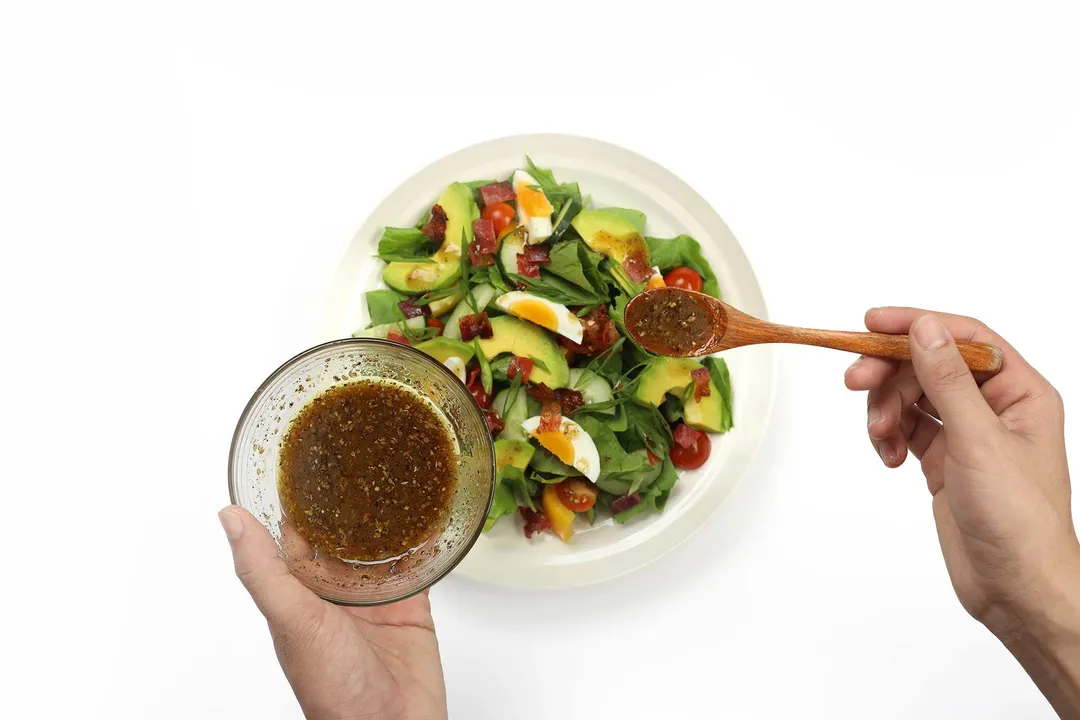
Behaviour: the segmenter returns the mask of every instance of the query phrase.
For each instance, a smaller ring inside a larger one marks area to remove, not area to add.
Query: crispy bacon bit
[[[690,427],[683,423],[680,423],[673,432],[673,439],[675,443],[684,448],[691,448],[696,444],[703,433]]]
[[[581,392],[565,388],[559,388],[555,390],[555,397],[562,409],[562,414],[568,416],[585,404]]]
[[[432,241],[440,244],[444,242],[448,218],[445,212],[441,206],[437,204],[432,207],[431,214],[431,219],[421,228],[421,232],[427,235]]]
[[[531,510],[524,507],[519,507],[520,512],[525,521],[524,532],[526,538],[530,538],[535,534],[551,528],[552,526],[550,521],[542,510]]]
[[[508,379],[513,379],[520,371],[522,384],[527,384],[534,367],[534,360],[513,355],[507,370],[507,375]]]
[[[524,257],[527,262],[540,264],[550,263],[549,247],[542,245],[527,245],[524,249]]]
[[[528,285],[519,280],[515,282],[515,286],[517,290],[524,291],[528,289]]]
[[[700,402],[700,398],[711,395],[710,382],[710,374],[708,369],[704,368],[699,368],[691,372],[691,376],[695,384],[693,394],[695,402]]]
[[[516,199],[516,195],[509,182],[498,182],[479,188],[479,192],[482,200],[485,206],[503,202],[507,202]]]
[[[585,404],[581,392],[566,388],[560,388],[553,390],[542,383],[529,386],[528,392],[532,397],[543,404],[545,410],[551,405],[558,405],[560,415],[569,415]],[[543,417],[540,424],[543,425]]]
[[[427,305],[419,307],[413,304],[413,299],[411,298],[397,303],[398,307],[402,311],[406,318],[418,317],[425,314],[428,309]]]
[[[490,433],[493,437],[502,432],[505,427],[505,422],[498,414],[496,410],[484,410],[482,411]]]
[[[411,345],[411,344],[407,337],[401,333],[395,330],[390,330],[387,334],[386,339],[393,342],[405,345]]]
[[[490,339],[493,335],[493,330],[486,312],[487,311],[476,314],[470,314],[459,319],[459,327],[462,336],[462,340],[467,342],[476,337],[483,339]]]
[[[494,265],[495,260],[493,254],[480,252],[476,240],[468,245],[469,258],[472,266],[478,267],[482,267]]]
[[[619,337],[617,328],[609,316],[606,306],[599,305],[582,318],[583,334],[583,342],[578,344],[560,337],[560,342],[566,347],[577,354],[588,355],[595,355],[601,353],[615,343]]]
[[[641,502],[641,498],[638,492],[632,494],[619,497],[612,501],[610,507],[611,514],[617,514],[637,505]]]
[[[478,245],[478,250],[482,253],[490,254],[495,252],[497,248],[497,239],[492,220],[482,218],[473,221],[474,242]]]
[[[642,283],[647,281],[653,274],[653,269],[649,266],[642,250],[638,249],[628,255],[623,262],[623,266],[631,280],[636,283]]]
[[[539,264],[528,260],[526,255],[518,253],[517,256],[517,266],[518,274],[528,278],[539,279],[540,275],[539,268]]]
[[[560,430],[562,426],[562,408],[560,403],[556,400],[552,400],[544,403],[542,407],[539,425],[536,431],[540,433],[549,432],[556,432]]]

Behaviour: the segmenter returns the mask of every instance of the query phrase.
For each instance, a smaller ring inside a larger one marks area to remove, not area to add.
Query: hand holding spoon
[[[660,287],[638,294],[627,305],[624,316],[627,333],[644,348],[656,354],[674,357],[695,357],[741,346],[768,343],[785,343],[820,346],[872,356],[900,360],[911,360],[910,347],[907,335],[806,329],[768,323],[743,313],[711,296],[675,287]],[[991,345],[965,340],[956,340],[960,353],[972,372],[994,374],[1001,370],[1002,350]]]

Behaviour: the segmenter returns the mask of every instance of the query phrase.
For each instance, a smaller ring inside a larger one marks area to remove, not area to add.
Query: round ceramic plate
[[[439,160],[407,180],[380,204],[357,233],[338,271],[325,316],[325,339],[345,337],[368,323],[364,292],[381,286],[382,263],[374,255],[383,226],[412,226],[451,182],[503,177],[524,166],[527,153],[538,166],[551,168],[560,182],[577,181],[595,207],[618,206],[646,212],[648,235],[665,238],[685,233],[697,239],[719,279],[723,300],[759,318],[767,318],[760,286],[741,247],[717,212],[696,192],[664,168],[643,157],[613,145],[580,137],[556,135],[529,135],[504,138],[473,146]],[[576,522],[576,535],[566,544],[548,532],[529,540],[523,536],[520,516],[503,517],[491,532],[484,534],[455,572],[474,579],[507,586],[556,588],[588,584],[617,576],[654,561],[686,539],[715,513],[757,451],[765,431],[773,395],[773,357],[767,345],[725,352],[733,383],[735,429],[724,435],[712,437],[712,456],[699,471],[682,471],[664,512],[640,516],[622,526],[607,518],[590,527],[581,517]]]

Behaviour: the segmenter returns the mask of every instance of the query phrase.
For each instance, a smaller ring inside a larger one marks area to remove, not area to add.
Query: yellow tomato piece
[[[573,524],[575,513],[564,505],[559,498],[554,484],[547,484],[544,488],[542,499],[542,505],[544,513],[552,525],[552,529],[565,543],[574,535]]]

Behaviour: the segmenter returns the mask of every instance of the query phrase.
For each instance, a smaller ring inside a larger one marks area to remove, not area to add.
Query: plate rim
[[[711,237],[705,240],[730,263],[742,265],[740,273],[746,276],[761,318],[768,319],[767,307],[758,277],[744,249],[718,212],[692,187],[668,169],[639,153],[606,141],[579,135],[555,133],[535,133],[503,136],[473,144],[446,155],[422,167],[396,186],[370,213],[355,233],[339,264],[321,315],[320,341],[340,337],[342,306],[354,292],[359,269],[374,257],[369,253],[373,238],[394,204],[403,196],[434,195],[428,176],[441,174],[473,157],[505,150],[508,154],[542,153],[532,148],[561,145],[560,151],[577,149],[584,155],[596,153],[608,156],[597,164],[604,166],[612,156],[641,169],[654,185],[662,185],[668,193],[678,195],[678,202],[702,225],[717,224],[734,242],[732,248],[722,247]],[[699,498],[677,518],[643,540],[615,554],[573,565],[532,565],[524,572],[507,572],[464,559],[451,575],[505,587],[529,589],[557,589],[590,585],[620,577],[660,559],[690,539],[717,514],[727,497],[743,477],[759,453],[771,422],[776,390],[776,355],[769,346],[759,346],[755,348],[763,361],[758,366],[766,387],[764,402],[755,406],[757,431],[743,442],[742,458],[725,492],[705,509],[694,512],[707,498]],[[707,481],[715,484],[718,473]]]

